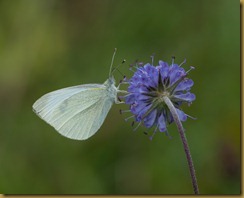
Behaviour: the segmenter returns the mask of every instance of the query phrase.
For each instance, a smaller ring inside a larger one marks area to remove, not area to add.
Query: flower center
[[[156,95],[157,93],[157,96],[155,100],[154,101],[156,102],[157,106],[162,104],[163,102],[164,104],[164,100],[163,97],[167,96],[168,98],[170,95],[171,94],[167,91],[163,91],[157,90]]]
[[[164,91],[160,93],[160,97],[168,96],[169,98],[170,94],[168,91]]]

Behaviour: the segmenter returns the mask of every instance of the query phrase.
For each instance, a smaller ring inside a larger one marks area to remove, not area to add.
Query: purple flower
[[[174,122],[173,117],[170,111],[164,101],[162,97],[166,96],[170,99],[176,109],[178,116],[181,121],[186,121],[189,116],[183,112],[180,108],[183,103],[191,104],[196,98],[194,94],[189,92],[194,83],[191,79],[187,78],[188,73],[193,67],[189,71],[185,71],[181,66],[184,62],[179,65],[174,63],[174,58],[171,65],[160,60],[158,66],[154,66],[148,63],[143,66],[138,65],[134,66],[136,69],[132,78],[128,80],[129,85],[128,88],[128,93],[125,97],[125,103],[130,105],[130,109],[136,122],[139,122],[138,126],[142,123],[146,128],[150,128],[156,126],[154,133],[158,130],[161,132],[167,132],[167,124]]]

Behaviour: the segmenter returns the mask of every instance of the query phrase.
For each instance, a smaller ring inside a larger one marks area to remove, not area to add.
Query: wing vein
[[[59,130],[70,120],[80,113],[83,112],[87,111],[93,107],[91,106],[93,106],[98,102],[96,102],[94,103],[85,109],[82,110],[75,113],[73,116],[68,118],[68,119],[64,121],[62,125],[58,128],[55,129]]]

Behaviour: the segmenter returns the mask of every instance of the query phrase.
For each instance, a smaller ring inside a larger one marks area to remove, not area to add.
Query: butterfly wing
[[[82,85],[71,87],[66,88],[51,92],[43,96],[34,103],[33,108],[36,114],[45,121],[56,129],[59,133],[68,138],[80,140],[84,140],[95,134],[98,129],[100,128],[106,117],[112,105],[115,100],[114,96],[109,95],[105,86],[101,84],[88,84],[86,85]]]

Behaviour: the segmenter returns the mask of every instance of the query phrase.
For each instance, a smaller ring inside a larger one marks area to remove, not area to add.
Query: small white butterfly
[[[43,96],[36,101],[33,105],[33,111],[42,119],[52,126],[62,135],[68,138],[78,140],[83,140],[87,139],[96,133],[103,123],[113,103],[117,104],[121,103],[117,98],[117,93],[121,92],[121,93],[125,92],[115,86],[115,80],[112,74],[113,72],[112,67],[116,49],[115,49],[112,60],[110,68],[109,77],[103,84],[89,84],[81,85],[65,88],[48,93]]]

